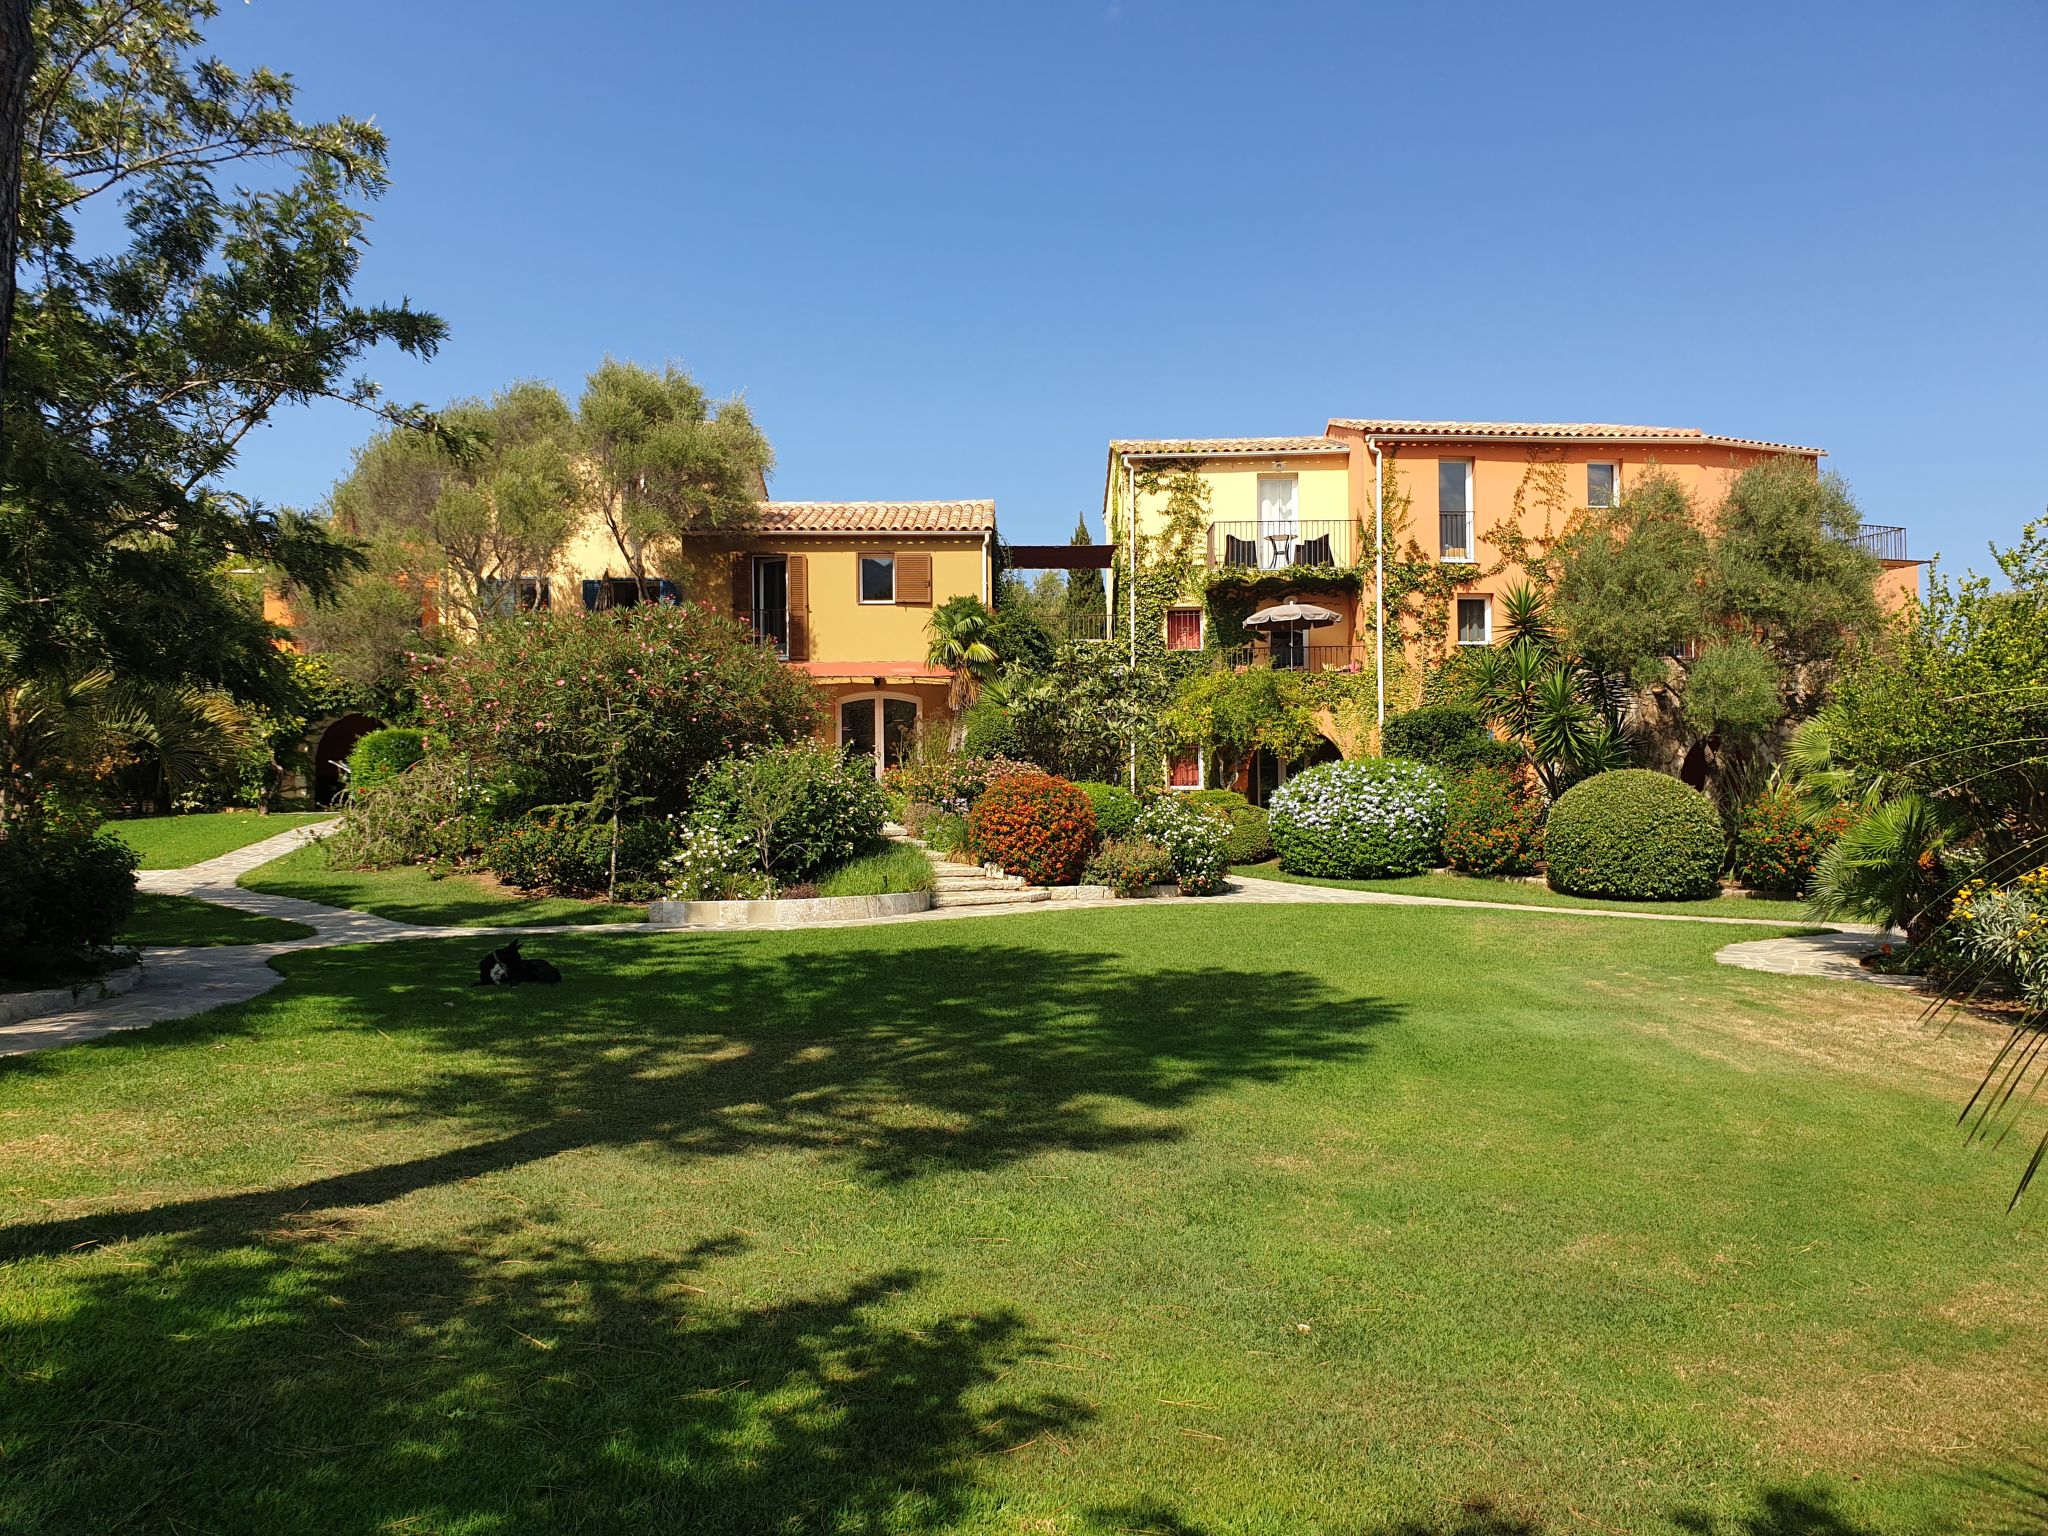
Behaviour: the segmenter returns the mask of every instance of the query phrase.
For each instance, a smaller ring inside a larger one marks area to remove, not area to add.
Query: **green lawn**
[[[1456,874],[1429,874],[1388,880],[1339,880],[1284,873],[1276,862],[1234,867],[1233,873],[1299,884],[1467,900],[1710,916],[1776,919],[1805,926],[1813,921],[1804,901],[1754,897],[1715,897],[1697,901],[1641,902],[1567,896],[1542,885]]]
[[[189,897],[140,893],[131,918],[119,936],[118,943],[140,946],[212,946],[266,943],[309,937],[316,931],[309,926],[293,921],[239,911]]]
[[[106,823],[105,829],[120,837],[141,855],[141,869],[183,868],[224,854],[308,823],[332,819],[333,812],[285,813],[226,812],[118,820]]]
[[[2004,1215],[2019,1160],[1961,1146],[1953,1118],[1989,1047],[1974,1027],[1928,1032],[1911,997],[1714,966],[1727,930],[1424,908],[1188,904],[747,936],[585,934],[527,941],[567,974],[559,988],[475,989],[473,940],[289,954],[284,986],[244,1006],[0,1065],[0,1530],[83,1532],[979,1532],[1529,1536],[1529,1532],[1837,1536],[2018,1528],[2039,1514],[2048,1417],[2048,1288],[2040,1214]]]
[[[414,924],[490,926],[581,923],[639,923],[645,920],[645,907],[630,904],[523,895],[482,877],[455,873],[438,877],[420,865],[372,872],[329,868],[324,848],[311,844],[244,874],[238,882],[243,887],[361,911]]]

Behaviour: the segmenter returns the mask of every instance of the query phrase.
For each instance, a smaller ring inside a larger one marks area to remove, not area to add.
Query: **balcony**
[[[1906,529],[1898,526],[1864,524],[1849,541],[1883,561],[1908,562]]]
[[[1475,517],[1472,511],[1440,510],[1440,558],[1449,561],[1476,561]]]
[[[1258,667],[1308,672],[1358,672],[1370,669],[1373,659],[1371,643],[1362,642],[1317,644],[1298,635],[1277,634],[1264,641],[1237,647],[1223,653],[1222,664],[1237,671]]]
[[[1213,523],[1208,530],[1207,562],[1210,569],[1249,570],[1279,570],[1295,567],[1347,567],[1353,563],[1353,526],[1349,520],[1311,520],[1285,527],[1246,521]]]

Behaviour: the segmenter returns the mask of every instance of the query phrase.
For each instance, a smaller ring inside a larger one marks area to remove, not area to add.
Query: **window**
[[[1168,610],[1166,617],[1167,649],[1177,651],[1194,651],[1202,648],[1202,611],[1194,608],[1174,608]]]
[[[1202,788],[1202,755],[1198,752],[1184,752],[1170,759],[1168,767],[1168,788],[1192,790]]]
[[[1440,546],[1442,558],[1468,560],[1475,556],[1473,521],[1473,462],[1468,460],[1444,460],[1439,463]]]
[[[493,577],[483,579],[479,592],[479,609],[486,616],[507,617],[520,612],[546,611],[551,607],[550,585],[546,578],[511,578]]]
[[[1461,596],[1457,601],[1457,638],[1460,646],[1485,646],[1491,644],[1490,615],[1490,600],[1484,597],[1470,598]]]
[[[893,603],[896,599],[896,582],[895,557],[891,554],[862,554],[859,558],[859,600],[863,603]]]
[[[1589,463],[1587,467],[1587,494],[1586,507],[1594,509],[1611,508],[1617,505],[1618,467],[1615,463]]]
[[[907,759],[914,747],[920,718],[920,706],[916,699],[872,694],[843,699],[838,706],[838,740],[841,750],[850,757],[871,759],[876,777]]]
[[[756,556],[752,562],[752,599],[751,622],[757,640],[773,645],[779,655],[785,658],[789,656],[789,565],[786,559]]]
[[[1300,536],[1297,477],[1290,475],[1260,475],[1257,482],[1259,521],[1258,555],[1261,569],[1283,569],[1295,563],[1295,548]]]

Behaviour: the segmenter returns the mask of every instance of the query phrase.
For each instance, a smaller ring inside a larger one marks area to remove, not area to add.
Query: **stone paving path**
[[[270,960],[299,950],[416,939],[459,937],[499,940],[515,936],[561,934],[610,936],[692,931],[631,925],[420,926],[238,886],[239,876],[326,834],[335,822],[312,823],[187,868],[141,872],[137,887],[144,892],[185,896],[310,926],[315,933],[299,939],[250,945],[147,949],[144,953],[145,982],[129,994],[0,1028],[0,1056],[20,1054],[142,1028],[256,997],[284,980]],[[1428,906],[1641,922],[1681,922],[1784,929],[1784,919],[1636,912],[1372,892],[1236,876],[1227,894],[1203,899],[1204,904],[1315,904]],[[1790,975],[1909,985],[1903,978],[1879,977],[1855,964],[1882,930],[1838,923],[1832,932],[1731,944],[1715,954],[1723,964]],[[1038,914],[1132,904],[1107,898],[1023,905],[946,908],[888,918],[863,918],[785,927],[851,927]]]

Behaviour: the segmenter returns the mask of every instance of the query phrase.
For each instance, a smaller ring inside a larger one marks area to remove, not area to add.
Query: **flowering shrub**
[[[1946,931],[1982,974],[2037,1008],[2048,1007],[2048,866],[2043,864],[2001,888],[1978,878],[1965,884],[1952,903]]]
[[[1541,805],[1523,790],[1512,774],[1500,768],[1480,768],[1452,779],[1447,787],[1447,804],[1443,846],[1444,862],[1452,868],[1487,876],[1533,873],[1541,850]]]
[[[1725,847],[1720,819],[1706,797],[1673,777],[1647,770],[1626,769],[1600,773],[1573,786],[1551,806],[1545,829],[1545,853],[1550,887],[1567,894],[1647,900],[1696,899],[1716,894]]]
[[[1006,778],[1044,773],[1037,765],[1005,757],[935,756],[904,763],[888,771],[884,780],[889,791],[902,795],[907,802],[922,802],[963,816],[990,786]]]
[[[1103,843],[1084,871],[1084,883],[1107,886],[1121,896],[1134,896],[1154,885],[1171,881],[1174,877],[1172,856],[1164,846],[1144,838],[1111,838]]]
[[[785,882],[806,879],[824,867],[842,862],[879,840],[886,815],[886,799],[865,760],[855,761],[808,741],[729,758],[711,768],[697,786],[694,819],[749,847],[754,866]]]
[[[1276,791],[1269,805],[1271,838],[1286,871],[1335,878],[1379,878],[1417,873],[1432,867],[1439,859],[1444,827],[1446,799],[1442,777],[1431,767],[1400,759],[1367,759],[1327,763],[1303,772]]]
[[[1184,803],[1214,810],[1225,818],[1228,828],[1225,859],[1232,865],[1257,863],[1271,858],[1273,853],[1268,814],[1264,809],[1252,805],[1248,798],[1239,792],[1222,789],[1210,789],[1179,794],[1174,797]]]
[[[1161,796],[1141,810],[1134,827],[1138,835],[1164,846],[1170,857],[1175,880],[1183,895],[1214,895],[1223,891],[1229,823],[1220,811],[1186,804],[1174,796]]]
[[[1095,811],[1099,835],[1106,839],[1122,838],[1129,833],[1137,818],[1140,807],[1137,797],[1120,785],[1082,780],[1077,785],[1088,797]]]
[[[810,737],[819,714],[817,689],[741,626],[690,605],[648,604],[609,611],[560,610],[488,625],[448,657],[424,659],[419,682],[421,712],[429,726],[479,762],[502,770],[523,806],[603,801],[642,813],[663,814],[687,808],[694,779],[705,766],[738,750]]]
[[[1849,809],[1838,806],[1819,822],[1809,820],[1791,789],[1772,789],[1743,809],[1738,819],[1732,871],[1737,882],[1754,890],[1795,894],[1806,890],[1821,858],[1853,818]]]
[[[712,825],[690,824],[683,827],[677,837],[675,849],[663,863],[662,878],[667,891],[676,898],[694,900],[740,900],[765,898],[773,894],[773,883],[766,874],[753,867],[750,848]]]
[[[993,782],[974,804],[968,822],[970,844],[977,855],[1039,886],[1074,884],[1088,861],[1096,839],[1096,821],[1089,799],[1074,783],[1043,774],[1005,776]]]

